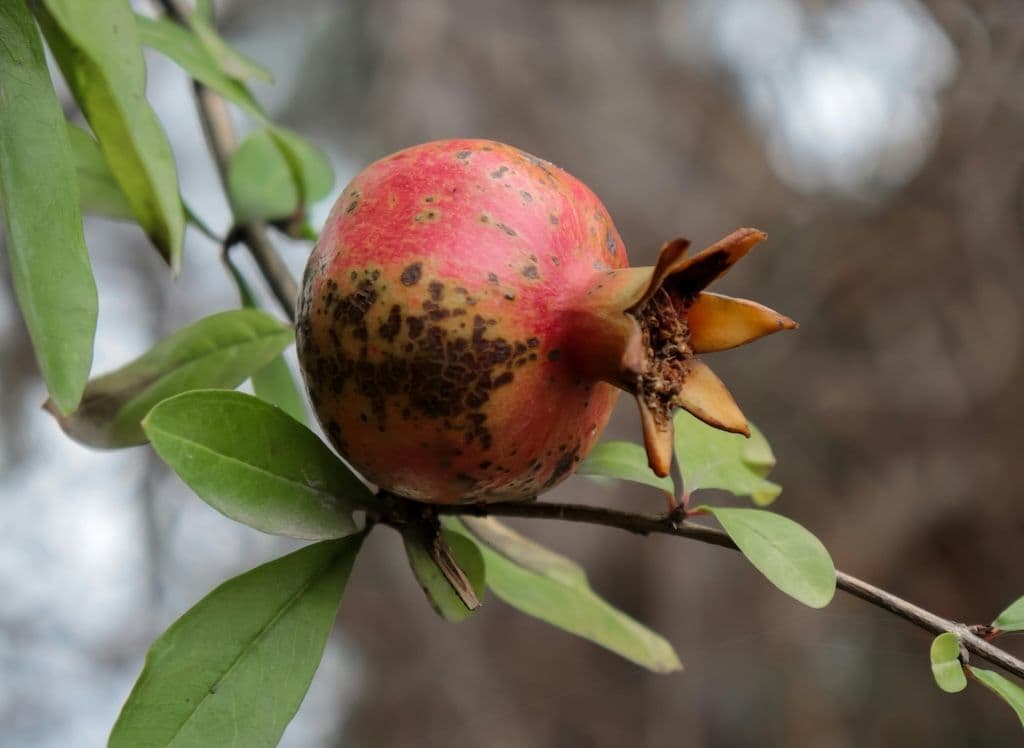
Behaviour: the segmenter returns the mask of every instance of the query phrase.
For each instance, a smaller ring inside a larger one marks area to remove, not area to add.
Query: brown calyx
[[[688,340],[688,327],[686,315],[680,313],[667,292],[662,287],[634,313],[641,330],[645,357],[644,368],[638,377],[636,397],[643,402],[658,426],[665,428],[670,423],[673,408],[678,406],[677,402],[691,368],[693,353]]]

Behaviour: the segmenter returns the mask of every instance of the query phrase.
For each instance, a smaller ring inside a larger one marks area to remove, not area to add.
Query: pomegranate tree
[[[334,206],[304,274],[297,325],[298,356],[315,412],[334,447],[369,480],[399,495],[435,503],[529,499],[567,477],[595,444],[621,390],[633,395],[640,409],[649,464],[658,475],[667,475],[671,461],[673,409],[683,408],[710,425],[746,434],[746,420],[723,384],[695,354],[729,348],[796,324],[792,320],[753,302],[707,293],[703,289],[766,236],[754,229],[740,229],[703,251],[688,257],[686,240],[668,241],[654,267],[629,268],[624,245],[603,204],[584,184],[555,166],[511,146],[485,140],[448,140],[415,146],[376,161],[352,180]]]

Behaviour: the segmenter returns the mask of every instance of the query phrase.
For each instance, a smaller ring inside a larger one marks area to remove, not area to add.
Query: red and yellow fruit
[[[332,444],[365,478],[410,499],[439,503],[529,499],[567,477],[595,444],[622,389],[634,395],[641,410],[645,442],[653,470],[666,475],[671,463],[671,410],[680,407],[719,428],[745,433],[747,423],[724,386],[694,354],[729,348],[796,323],[756,303],[707,293],[702,290],[765,236],[758,230],[741,229],[700,253],[686,258],[686,240],[666,243],[656,267],[629,268],[623,243],[602,203],[585,185],[553,165],[507,145],[481,140],[450,140],[415,146],[373,163],[346,187],[330,214],[304,275],[297,326],[298,356],[315,411]]]

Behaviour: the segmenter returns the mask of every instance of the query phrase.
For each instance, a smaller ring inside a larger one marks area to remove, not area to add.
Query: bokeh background
[[[718,290],[759,300],[800,320],[802,330],[715,357],[714,367],[774,444],[783,491],[778,508],[819,533],[840,567],[954,619],[984,623],[1024,590],[1021,439],[1024,297],[1024,5],[1017,0],[658,0],[614,1],[238,0],[217,3],[219,24],[231,41],[276,72],[277,83],[256,92],[276,118],[308,135],[331,155],[341,186],[361,165],[398,148],[437,137],[478,136],[507,141],[559,164],[588,183],[605,201],[637,265],[650,263],[662,241],[681,234],[704,246],[743,224],[765,229],[771,238],[723,280]],[[933,686],[926,656],[930,636],[842,594],[824,611],[805,610],[772,588],[734,554],[671,538],[642,539],[607,529],[534,522],[517,526],[586,565],[596,590],[673,641],[687,669],[658,677],[494,601],[457,628],[437,620],[412,579],[394,532],[375,532],[360,559],[317,678],[285,738],[286,746],[816,746],[1007,746],[1021,743],[1020,725],[1009,709],[976,686],[950,697]],[[66,439],[39,406],[46,399],[3,262],[0,307],[0,746],[101,746],[156,634],[218,582],[294,546],[228,521],[193,496],[145,447],[118,453],[89,452]],[[238,304],[212,244],[192,233],[183,275],[174,283],[135,227],[89,219],[87,229],[101,302],[94,372],[113,369],[187,321]],[[180,71],[159,56],[149,57],[149,93],[175,147],[184,195],[206,220],[223,230],[229,217]],[[550,497],[660,511],[660,496],[637,486],[607,489],[577,476]],[[639,439],[637,419],[624,400],[606,436]],[[298,275],[310,245],[282,240],[279,248]]]

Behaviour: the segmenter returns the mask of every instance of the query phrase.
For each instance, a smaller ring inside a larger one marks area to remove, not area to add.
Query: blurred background
[[[1024,591],[1024,513],[1020,510],[1024,251],[1024,5],[1017,0],[638,0],[631,2],[368,0],[218,1],[219,26],[234,44],[276,72],[277,83],[256,91],[274,118],[303,132],[330,154],[341,187],[362,165],[393,150],[431,139],[469,135],[506,141],[557,163],[589,184],[608,206],[636,264],[650,264],[663,240],[683,234],[702,247],[740,226],[762,227],[771,237],[716,288],[761,301],[800,320],[801,331],[714,357],[713,366],[774,445],[783,492],[777,507],[820,535],[840,567],[957,621],[985,622]],[[1002,746],[1020,744],[1020,724],[1007,707],[976,686],[955,697],[939,692],[928,669],[928,634],[841,594],[825,611],[806,610],[771,587],[735,554],[672,538],[643,539],[607,529],[536,522],[516,526],[584,563],[597,592],[668,637],[687,666],[683,673],[658,677],[493,600],[457,628],[438,620],[413,582],[395,533],[376,532],[360,558],[322,665],[285,746],[816,746]],[[0,746],[101,746],[155,636],[217,583],[294,546],[228,521],[192,495],[146,448],[110,453],[89,451],[66,439],[40,406],[45,396],[3,262],[0,310]],[[212,243],[190,234],[184,274],[174,283],[135,227],[90,219],[85,227],[101,296],[94,373],[115,368],[188,321],[238,303]],[[149,94],[172,140],[187,201],[219,231],[229,217],[192,108],[190,85],[177,67],[149,56]],[[651,512],[664,508],[658,493],[632,485],[610,490],[577,476],[549,496]],[[639,440],[637,417],[623,400],[606,437]],[[280,249],[298,276],[310,245],[281,240]]]

